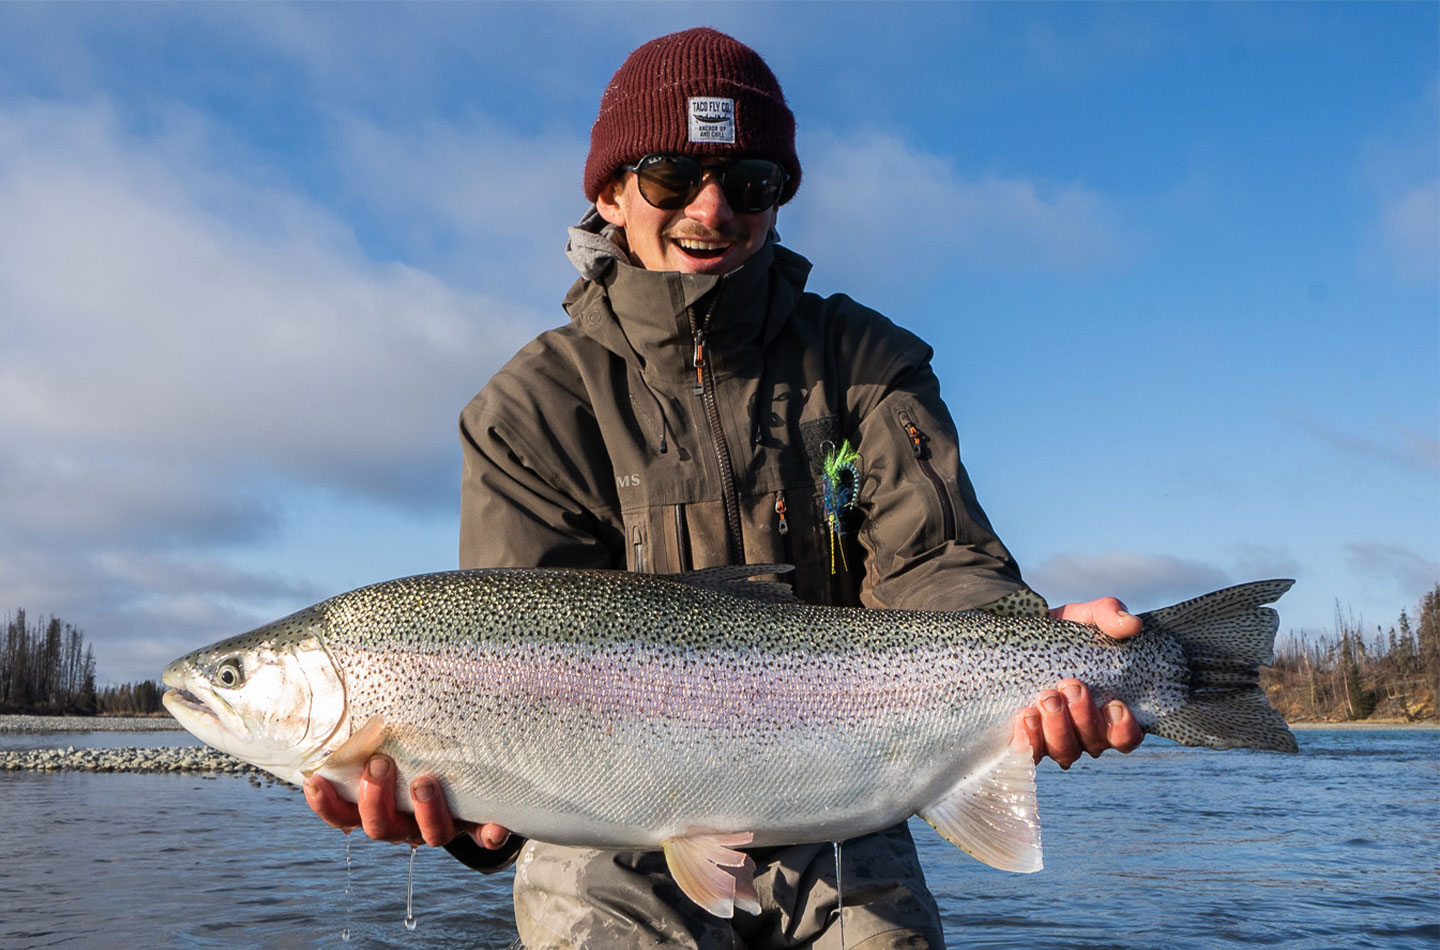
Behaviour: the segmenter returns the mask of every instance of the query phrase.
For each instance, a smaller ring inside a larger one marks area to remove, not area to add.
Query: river
[[[1136,950],[1203,948],[1429,948],[1440,946],[1440,730],[1307,730],[1298,732],[1301,755],[1196,750],[1151,737],[1134,754],[1085,761],[1065,774],[1047,763],[1038,777],[1047,869],[1035,875],[1010,875],[979,865],[916,819],[914,832],[954,948],[1055,947]],[[513,939],[508,873],[489,878],[464,869],[442,852],[422,848],[415,863],[415,930],[404,927],[408,849],[352,837],[346,874],[346,837],[314,820],[297,789],[231,776],[0,772],[4,857],[0,864],[0,947],[336,948],[507,948]],[[79,733],[35,738],[37,745],[115,744],[114,735]]]

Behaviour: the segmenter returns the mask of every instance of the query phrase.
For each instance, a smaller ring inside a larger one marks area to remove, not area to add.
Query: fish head
[[[339,667],[323,642],[323,617],[312,608],[243,635],[224,640],[176,659],[164,670],[163,681],[169,688],[162,699],[166,709],[189,731],[204,742],[285,779],[300,785],[307,770],[327,756],[347,719],[346,689]]]

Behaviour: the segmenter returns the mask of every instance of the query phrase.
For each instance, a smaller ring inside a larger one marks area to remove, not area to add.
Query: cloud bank
[[[304,582],[240,570],[225,554],[272,539],[285,528],[280,496],[295,489],[329,492],[416,512],[451,511],[458,458],[453,419],[498,364],[547,321],[524,305],[457,289],[422,269],[365,256],[347,226],[262,167],[249,176],[223,170],[234,162],[216,152],[224,137],[199,116],[176,110],[145,132],[134,131],[103,99],[77,105],[29,100],[0,109],[0,385],[0,442],[13,449],[0,455],[0,532],[9,542],[0,558],[0,603],[50,609],[83,627],[121,634],[227,631],[264,601],[309,594]],[[128,676],[136,665],[96,643],[103,675]]]

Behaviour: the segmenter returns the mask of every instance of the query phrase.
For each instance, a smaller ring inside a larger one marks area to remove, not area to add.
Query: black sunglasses
[[[741,158],[716,166],[704,166],[698,161],[682,154],[653,153],[640,158],[634,165],[621,166],[622,170],[636,173],[641,194],[647,202],[658,209],[669,211],[679,210],[689,204],[702,189],[706,173],[713,173],[730,207],[741,214],[765,211],[775,205],[789,176],[778,163],[765,159]]]

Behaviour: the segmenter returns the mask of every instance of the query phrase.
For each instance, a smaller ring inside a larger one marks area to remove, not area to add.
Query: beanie
[[[591,131],[591,144],[584,171],[584,190],[591,202],[619,168],[655,151],[698,157],[718,155],[766,158],[780,163],[789,175],[779,203],[789,201],[799,186],[801,171],[794,145],[795,121],[773,72],[755,51],[724,33],[703,26],[662,36],[635,49],[615,73],[601,100],[599,112]]]

